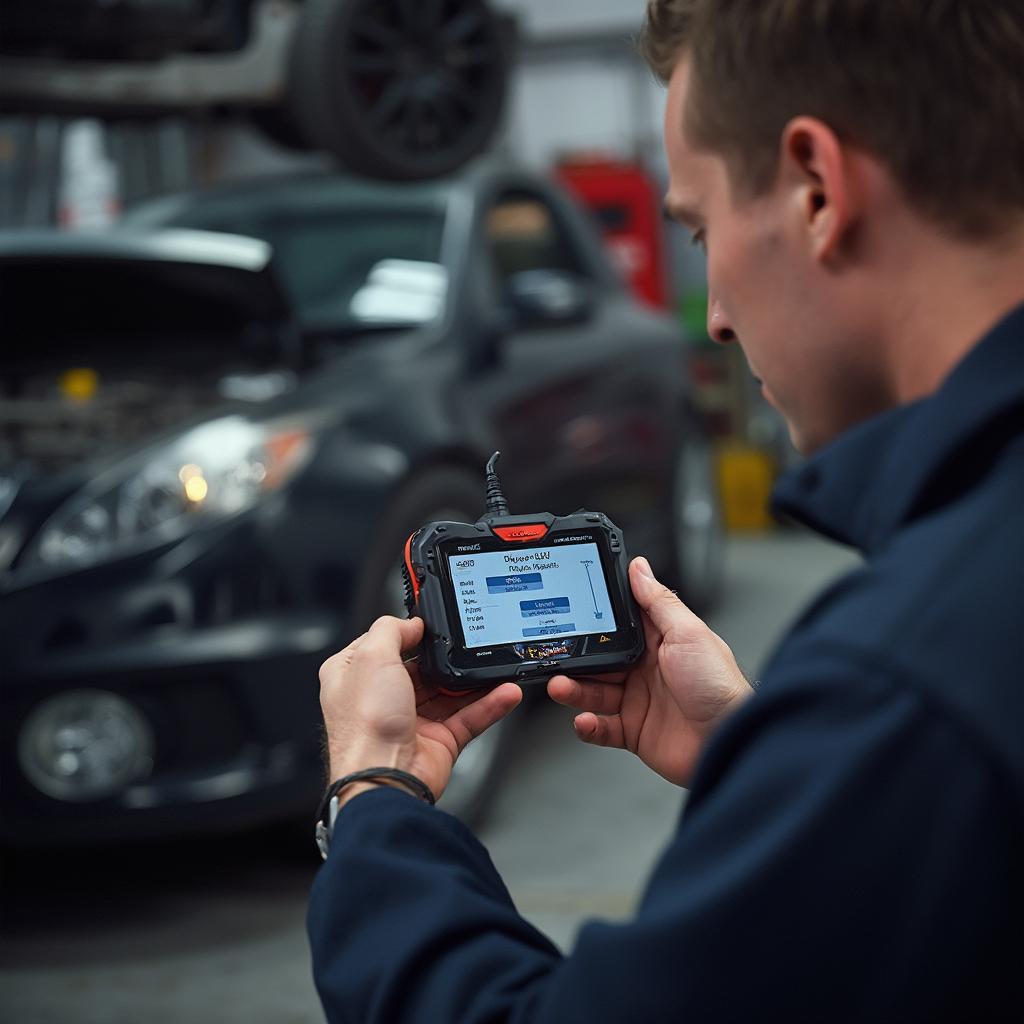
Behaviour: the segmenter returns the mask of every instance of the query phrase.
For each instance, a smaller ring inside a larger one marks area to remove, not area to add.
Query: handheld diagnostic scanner
[[[500,452],[493,454],[486,467],[486,512],[476,523],[436,522],[427,524],[410,536],[405,546],[403,568],[408,615],[420,615],[426,624],[419,665],[424,678],[446,692],[457,694],[509,680],[524,682],[542,681],[555,674],[586,675],[618,671],[635,663],[645,650],[640,613],[629,587],[627,555],[622,531],[602,513],[582,510],[561,518],[548,513],[510,515],[495,469]]]

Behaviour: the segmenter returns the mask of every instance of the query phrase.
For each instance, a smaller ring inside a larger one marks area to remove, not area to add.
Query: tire
[[[375,618],[386,613],[406,618],[401,568],[403,548],[410,534],[429,521],[475,522],[483,506],[484,490],[482,479],[455,468],[437,468],[424,473],[400,490],[382,524],[366,561],[357,595],[354,625],[357,631],[365,630]],[[491,797],[523,715],[521,708],[469,744],[460,756],[439,806],[469,823],[480,824],[491,802]]]
[[[351,171],[376,178],[407,180],[438,177],[450,173],[486,148],[502,119],[506,90],[510,32],[505,21],[494,14],[482,0],[306,0],[292,46],[288,86],[288,106],[303,138],[331,153]]]
[[[712,446],[704,435],[690,426],[677,452],[675,463],[672,497],[672,519],[674,563],[674,575],[684,600],[697,614],[706,615],[720,598],[724,574],[725,535]]]

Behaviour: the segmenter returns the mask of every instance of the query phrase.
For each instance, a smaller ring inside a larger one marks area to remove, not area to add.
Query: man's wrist
[[[411,796],[431,805],[435,804],[435,795],[428,785],[419,778],[406,771],[384,765],[357,770],[345,775],[331,783],[320,804],[315,821],[315,839],[323,860],[327,859],[335,823],[342,806],[356,795],[382,784],[403,790]]]
[[[382,780],[364,780],[352,783],[344,787],[338,794],[338,811],[354,797],[366,792],[386,786],[400,790],[411,795],[411,791],[406,787],[394,781],[380,779]]]
[[[397,769],[402,768],[410,759],[409,753],[400,745],[372,741],[365,737],[354,739],[342,736],[332,739],[327,748],[327,760],[330,781],[336,780],[372,766],[381,766]]]
[[[335,771],[332,765],[331,774],[332,782],[329,788],[329,795],[336,800],[338,811],[346,803],[357,795],[382,786],[389,786],[432,804],[436,801],[432,790],[417,776],[386,762],[377,762],[374,768],[348,768]]]
[[[711,724],[704,739],[708,739],[721,725],[724,721],[730,717],[751,698],[755,695],[755,691],[744,675],[742,682],[738,683],[734,693],[725,701],[719,714]]]

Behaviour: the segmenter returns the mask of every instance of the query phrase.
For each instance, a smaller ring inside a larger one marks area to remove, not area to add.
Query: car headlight
[[[150,450],[107,473],[63,505],[43,527],[29,558],[52,567],[77,567],[101,561],[133,547],[170,540],[197,525],[241,513],[290,480],[308,461],[312,450],[311,431],[300,427],[256,424],[236,415],[201,424],[173,441]]]
[[[71,801],[97,800],[114,795],[132,783],[148,775],[153,767],[154,743],[152,730],[139,708],[117,694],[99,690],[85,689],[63,693],[47,700],[30,713],[18,736],[18,756],[22,770],[31,783],[41,792],[56,799]]]

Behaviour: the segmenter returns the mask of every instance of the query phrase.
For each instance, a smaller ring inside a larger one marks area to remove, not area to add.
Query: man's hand
[[[415,665],[403,663],[402,652],[414,649],[423,637],[422,619],[403,620],[383,616],[364,634],[320,666],[321,704],[326,728],[332,781],[360,769],[383,766],[401,769],[421,779],[439,799],[448,783],[454,762],[467,743],[516,707],[522,698],[521,688],[508,682],[482,695],[478,692],[452,699],[421,683]],[[345,789],[342,803],[368,785],[357,784]]]
[[[644,614],[646,649],[644,656],[628,673],[589,680],[557,676],[548,681],[548,693],[554,700],[583,712],[575,717],[575,731],[584,742],[629,750],[660,775],[680,785],[687,785],[706,740],[718,723],[753,692],[737,665],[730,648],[673,594],[655,579],[646,559],[636,558],[630,566],[630,586]]]

